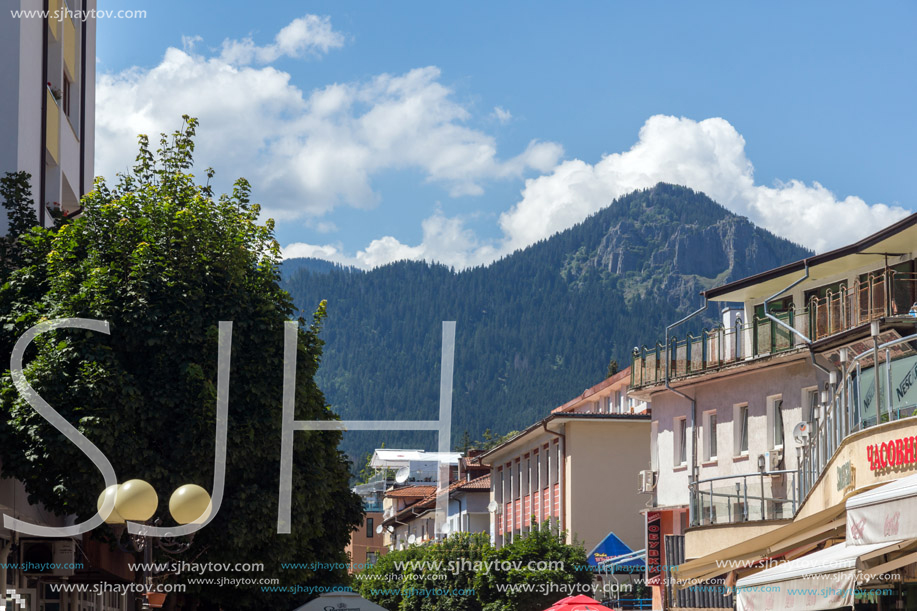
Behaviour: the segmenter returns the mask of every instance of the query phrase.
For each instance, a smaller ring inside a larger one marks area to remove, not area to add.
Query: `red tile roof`
[[[436,486],[426,485],[419,486],[407,486],[388,491],[385,494],[386,497],[397,498],[424,498],[436,491]]]

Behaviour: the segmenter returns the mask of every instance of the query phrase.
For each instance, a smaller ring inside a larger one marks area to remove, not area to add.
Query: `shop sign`
[[[917,437],[903,437],[867,446],[867,457],[870,466],[870,470],[874,471],[909,465],[917,463]]]
[[[655,511],[646,513],[646,561],[647,579],[661,574],[662,559],[661,555],[662,549],[661,516],[661,512]]]
[[[842,491],[846,489],[854,487],[855,479],[855,469],[852,465],[850,460],[837,467],[837,490]]]

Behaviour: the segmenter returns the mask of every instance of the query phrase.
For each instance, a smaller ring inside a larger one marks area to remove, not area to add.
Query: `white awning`
[[[846,503],[847,519],[847,541],[855,545],[877,543],[903,539],[917,539],[917,475],[912,475],[878,487],[850,498]]]
[[[441,453],[437,452],[426,452],[423,450],[412,450],[384,449],[380,448],[375,450],[369,465],[373,468],[396,468],[408,466],[413,462],[435,461],[441,463],[447,463],[453,465],[457,464],[463,454],[456,452]]]
[[[858,570],[863,570],[867,559],[880,555],[887,548],[897,549],[900,542],[850,546],[842,543],[739,579],[736,584],[736,611],[765,611],[770,610],[793,611],[812,611],[850,607],[853,603]]]

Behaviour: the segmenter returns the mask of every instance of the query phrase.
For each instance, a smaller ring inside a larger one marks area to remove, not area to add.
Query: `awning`
[[[847,516],[847,541],[856,545],[876,543],[902,539],[917,539],[917,475],[912,475],[883,485],[853,497],[846,502]]]
[[[638,574],[645,572],[645,549],[635,552],[616,536],[614,532],[610,532],[606,537],[593,548],[587,556],[589,566],[600,567],[610,573]]]
[[[848,545],[842,543],[740,579],[736,583],[736,611],[762,611],[777,609],[784,611],[813,611],[853,606],[858,571],[863,571],[867,560],[901,548],[900,542],[866,545]]]
[[[680,584],[690,581],[695,583],[702,582],[766,558],[778,556],[787,552],[830,537],[843,531],[845,524],[843,517],[844,506],[836,505],[817,513],[729,547],[696,559],[685,562],[678,566],[676,577]]]

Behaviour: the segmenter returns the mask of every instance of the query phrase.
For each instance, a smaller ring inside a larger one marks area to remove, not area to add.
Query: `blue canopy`
[[[645,550],[634,552],[611,531],[607,536],[588,553],[588,564],[596,568],[603,567],[607,572],[619,574],[636,574],[645,572]]]

